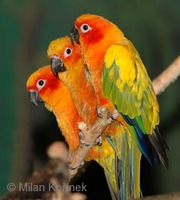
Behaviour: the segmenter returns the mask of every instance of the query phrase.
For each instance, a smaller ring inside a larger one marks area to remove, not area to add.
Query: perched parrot
[[[59,127],[61,131],[64,136],[67,143],[68,143],[70,152],[74,150],[78,146],[80,142],[79,136],[78,123],[82,121],[81,117],[79,115],[69,92],[68,88],[63,84],[61,80],[54,76],[50,66],[44,66],[33,73],[28,79],[26,85],[28,92],[29,90],[31,102],[38,106],[38,104],[43,102],[45,106],[48,110],[53,112],[56,118]],[[87,161],[94,160],[100,164],[106,172],[107,176],[111,175],[112,181],[110,179],[110,182],[114,188],[115,186],[115,155],[114,150],[106,139],[104,135],[102,136],[103,142],[101,146],[96,145],[92,147],[88,153],[85,159]]]
[[[67,63],[71,66],[74,66],[68,68],[68,71],[66,71],[65,67],[60,68],[66,73],[59,73],[59,77],[64,84],[68,87],[73,100],[76,107],[80,116],[83,118],[83,122],[90,124],[94,123],[97,118],[97,112],[96,108],[98,104],[97,101],[96,95],[94,91],[94,89],[92,85],[88,70],[84,66],[81,56],[80,52],[80,48],[77,44],[73,47],[70,40],[68,36],[61,38],[59,38],[51,42],[47,50],[48,58],[51,59],[51,65],[52,65],[56,64],[56,66],[58,66],[62,64],[61,59],[60,61],[59,57],[63,58],[63,61]],[[77,73],[80,78],[77,79]]]
[[[126,122],[128,127],[141,151],[152,165],[154,161],[161,162],[168,169],[168,160],[166,152],[168,148],[161,134],[159,133],[157,125],[159,124],[159,106],[153,89],[152,84],[145,67],[141,59],[139,54],[131,42],[127,39],[119,28],[115,24],[100,16],[88,14],[83,14],[75,20],[73,28],[70,35],[73,44],[75,43],[80,44],[83,60],[89,71],[93,86],[97,96],[99,106],[105,106],[111,110],[112,103]]]
[[[51,42],[47,50],[48,58],[51,59],[51,63],[52,69],[55,75],[59,77],[63,82],[68,87],[79,114],[85,123],[94,123],[97,118],[97,98],[93,88],[91,77],[87,68],[82,59],[79,45],[75,43],[72,45],[69,37],[65,37],[63,38],[59,38]],[[131,134],[125,126],[122,121],[115,120],[104,130],[103,135],[106,135],[108,141],[115,151],[115,157],[114,166],[110,165],[113,163],[107,163],[108,167],[114,169],[106,177],[110,182],[113,186],[113,192],[111,191],[112,198],[117,200],[121,199],[125,199],[136,198],[140,197],[140,164],[141,154],[137,145],[133,139]],[[117,184],[112,184],[114,182]]]

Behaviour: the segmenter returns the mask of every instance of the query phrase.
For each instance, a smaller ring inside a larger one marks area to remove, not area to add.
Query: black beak
[[[61,72],[67,71],[66,70],[66,69],[63,62],[61,61],[59,57],[55,56],[52,56],[51,59],[51,68],[53,72],[53,74],[57,77],[58,77],[58,73]]]
[[[33,90],[34,91],[29,91],[30,98],[30,102],[34,104],[35,106],[39,106],[40,103],[44,103],[43,102],[38,93],[39,92],[37,92]]]
[[[71,31],[70,35],[70,39],[73,46],[74,45],[74,41],[79,44],[80,44],[79,39],[79,34],[78,29],[74,26]]]

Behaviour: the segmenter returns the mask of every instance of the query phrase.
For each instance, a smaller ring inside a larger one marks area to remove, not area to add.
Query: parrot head
[[[116,25],[112,23],[106,19],[100,16],[89,14],[84,14],[79,17],[75,20],[74,25],[70,34],[70,37],[73,44],[75,42],[81,45],[82,49],[88,49],[89,45],[94,45],[98,44],[98,46],[102,49],[108,47],[114,42],[120,42],[120,40],[119,33],[122,37],[124,35],[123,34]],[[96,50],[97,49],[93,50],[96,51]]]
[[[62,80],[64,80],[64,76],[68,75],[67,74],[66,71],[69,72],[71,70],[75,71],[79,69],[75,67],[78,66],[78,63],[81,57],[80,48],[81,47],[77,44],[73,44],[71,43],[71,39],[67,36],[68,37],[59,38],[55,40],[52,41],[49,46],[47,51],[48,57],[51,61],[51,64],[52,70],[55,76],[59,77]],[[61,72],[66,72],[64,73],[59,73]]]
[[[50,104],[49,107],[54,105],[58,102],[57,98],[54,98],[55,92],[54,92],[56,88],[61,87],[62,84],[58,78],[54,76],[50,66],[44,66],[33,73],[28,79],[26,85],[26,87],[30,95],[30,100],[34,105],[38,106],[40,102],[41,103],[45,103],[45,105],[49,103]]]

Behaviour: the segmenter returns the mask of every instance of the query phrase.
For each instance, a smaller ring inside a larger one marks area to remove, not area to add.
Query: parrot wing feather
[[[103,74],[103,92],[104,96],[112,101],[117,108],[119,112],[128,118],[132,119],[134,124],[129,125],[136,125],[145,134],[152,134],[154,128],[159,122],[159,109],[155,94],[153,90],[151,82],[148,76],[145,68],[142,62],[138,53],[130,42],[128,40],[128,44],[119,44],[111,45],[107,51],[105,57],[104,67]]]
[[[152,85],[151,81],[142,62],[138,53],[130,41],[127,40],[124,44],[120,43],[116,44],[110,46],[105,55],[104,62],[104,68],[102,78],[102,88],[104,97],[108,98],[115,106],[126,122],[128,127],[133,136],[138,146],[143,154],[148,160],[152,165],[154,160],[157,162],[161,161],[164,166],[168,169],[168,161],[166,153],[167,147],[166,142],[160,138],[162,137],[157,130],[157,126],[159,123],[159,108],[158,104]]]

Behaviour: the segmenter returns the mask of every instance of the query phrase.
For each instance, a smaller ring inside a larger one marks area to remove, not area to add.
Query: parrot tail
[[[169,150],[169,148],[166,143],[164,139],[160,133],[158,127],[156,126],[154,131],[152,135],[148,135],[150,142],[156,151],[158,155],[159,161],[160,164],[160,161],[167,170],[169,168],[169,164],[166,152],[166,150]]]
[[[154,130],[152,134],[144,134],[140,128],[137,124],[135,119],[130,119],[128,116],[124,115],[121,112],[121,114],[125,120],[126,121],[128,130],[133,134],[135,141],[136,141],[139,148],[143,155],[144,155],[151,165],[155,164],[154,163],[154,161],[159,164],[160,163],[162,163],[165,168],[168,169],[168,160],[166,152],[169,149],[165,141],[159,131],[157,125]]]
[[[115,195],[117,200],[122,200],[139,198],[140,196],[140,165],[141,155],[142,155],[137,145],[133,139],[131,133],[124,131],[123,134],[121,130],[121,133],[117,135],[113,136],[107,136],[107,139],[114,149],[116,153],[115,156],[115,170],[116,184]]]

